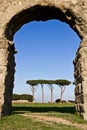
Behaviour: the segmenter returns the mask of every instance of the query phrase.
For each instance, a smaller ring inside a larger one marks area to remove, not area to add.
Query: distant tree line
[[[34,101],[33,100],[33,96],[28,94],[20,94],[22,95],[17,94],[13,94],[13,100],[28,100],[30,102]]]
[[[44,89],[43,88],[46,83],[48,87],[49,86],[51,93],[51,97],[50,102],[52,102],[53,96],[53,92],[54,86],[52,85],[57,85],[60,89],[60,102],[62,102],[62,97],[65,90],[66,86],[71,84],[71,82],[67,80],[62,79],[52,80],[44,80],[41,79],[37,80],[29,80],[25,83],[29,84],[30,87],[32,92],[33,100],[34,102],[34,94],[39,84],[41,85],[42,95],[42,104],[44,101]]]

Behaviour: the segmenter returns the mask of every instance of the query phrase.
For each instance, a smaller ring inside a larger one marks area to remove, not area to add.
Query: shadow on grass
[[[75,108],[71,106],[72,107],[40,107],[36,106],[38,107],[34,106],[35,107],[27,106],[13,106],[13,112],[11,113],[17,114],[21,114],[26,112],[30,112],[35,113],[33,112],[39,113],[41,113],[45,112],[43,113],[48,112],[54,112],[67,113],[75,114]]]

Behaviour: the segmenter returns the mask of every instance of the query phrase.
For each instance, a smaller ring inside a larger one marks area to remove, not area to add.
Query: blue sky
[[[16,68],[14,88],[14,93],[19,93],[17,94],[24,93],[31,94],[31,91],[29,87],[26,83],[27,80],[38,79],[66,79],[72,81],[74,81],[74,76],[73,78],[74,71],[73,60],[75,57],[78,46],[79,48],[80,40],[76,33],[65,23],[61,22],[57,20],[48,20],[50,21],[42,22],[38,22],[34,21],[27,24],[23,25],[21,29],[17,32],[16,33],[14,37],[14,41],[16,48],[16,50],[19,52],[15,55],[16,63]],[[74,86],[72,85],[68,86],[67,85],[65,92],[62,98],[67,100],[70,99],[74,99]],[[35,100],[36,102],[41,101],[41,90],[40,85],[35,93]],[[50,99],[50,89],[46,86],[44,86],[45,97],[45,101],[49,101]],[[59,98],[60,93],[60,89],[56,86],[54,88],[54,95],[53,99],[54,101],[58,98]]]

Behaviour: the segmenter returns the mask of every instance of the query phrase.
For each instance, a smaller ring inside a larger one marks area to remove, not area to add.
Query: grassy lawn
[[[0,130],[80,130],[80,129],[73,127],[72,127],[65,125],[53,123],[52,125],[44,123],[38,122],[40,121],[35,121],[28,118],[21,117],[20,115],[14,115],[7,117],[3,118],[0,122]]]
[[[55,104],[47,103],[43,104],[39,103],[28,103],[30,104],[24,103],[26,104],[13,104],[13,113],[17,114],[26,113],[39,113],[37,114],[43,113],[48,116],[53,116],[63,118],[69,120],[74,123],[77,123],[75,122],[79,123],[84,124],[82,123],[87,123],[87,122],[82,119],[82,117],[79,117],[76,113],[75,109],[74,104],[70,103],[71,104],[63,103],[58,103],[60,104],[54,103]]]
[[[19,104],[15,103],[13,105],[13,113],[28,112],[38,113],[36,112],[40,113],[44,113],[42,112],[46,113],[49,112],[47,113],[51,112],[55,112],[68,113],[74,114],[75,112],[74,104],[58,103],[60,104],[55,103],[51,104],[52,103],[43,103],[45,104],[39,103],[17,103]]]
[[[68,126],[70,125],[64,125],[60,123],[50,122],[41,122],[37,120],[32,119],[28,117],[21,116],[20,114],[26,113],[27,114],[35,114],[40,115],[44,116],[43,115],[52,117],[56,117],[65,119],[70,121],[74,123],[87,124],[87,121],[85,121],[77,115],[75,113],[74,104],[54,104],[46,103],[48,104],[32,103],[20,103],[22,104],[18,103],[20,104],[13,104],[13,108],[12,115],[10,116],[1,118],[0,123],[0,130],[6,130],[4,129],[9,130],[81,130],[81,129],[77,127],[77,128],[73,126],[73,127]]]

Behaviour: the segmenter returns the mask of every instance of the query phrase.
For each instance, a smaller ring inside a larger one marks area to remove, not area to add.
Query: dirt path
[[[32,119],[46,123],[49,123],[47,122],[52,123],[59,123],[71,126],[74,126],[79,128],[83,130],[87,130],[87,125],[85,124],[81,124],[73,123],[62,118],[54,117],[50,116],[52,117],[48,116],[46,116],[34,114],[22,114],[22,116],[28,117]]]

